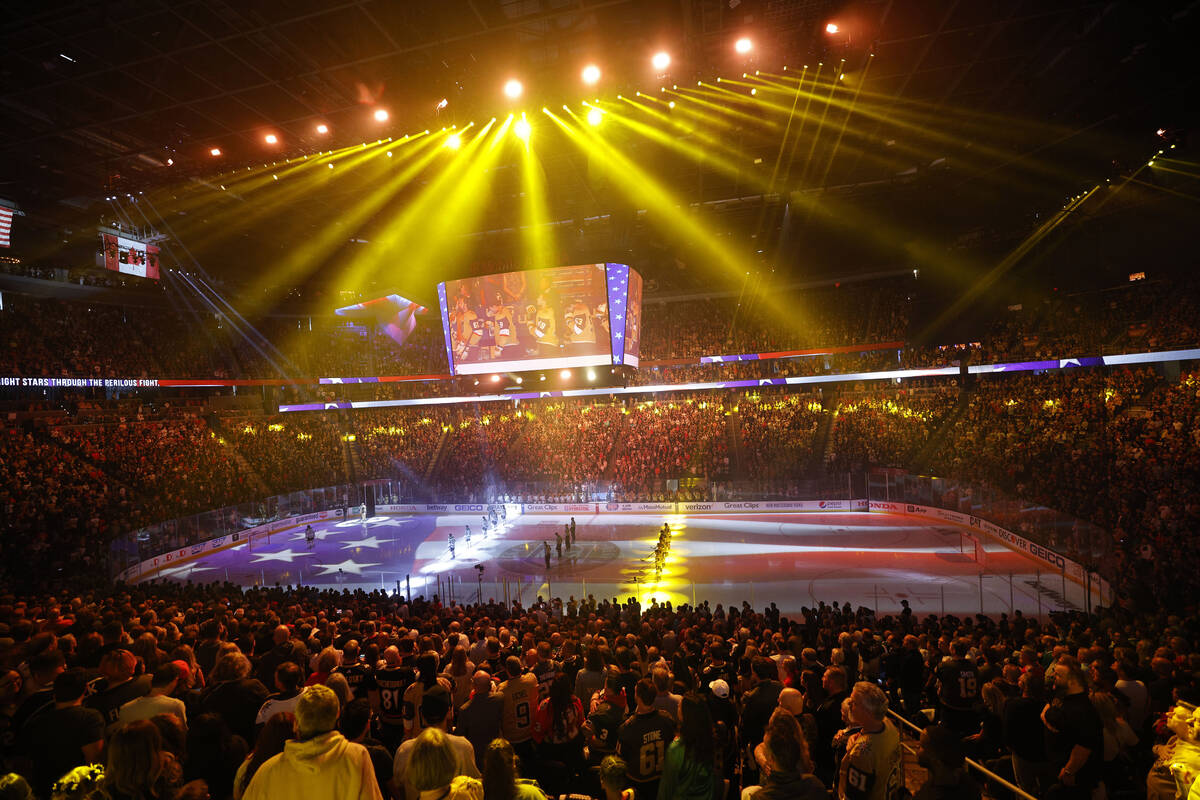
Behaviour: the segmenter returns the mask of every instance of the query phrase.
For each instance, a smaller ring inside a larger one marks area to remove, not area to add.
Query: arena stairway
[[[814,443],[808,464],[800,465],[800,475],[818,475],[823,473],[823,465],[827,462],[832,444],[832,435],[834,424],[834,416],[829,409],[836,404],[836,387],[833,392],[828,392],[814,435]]]
[[[451,432],[443,430],[440,437],[434,452],[426,468],[422,474],[422,483],[426,485],[430,484],[440,461],[447,448],[447,443]]]
[[[257,496],[263,498],[270,497],[273,493],[262,478],[236,446],[229,445],[225,448],[243,474],[247,475],[252,482]],[[204,420],[208,427],[220,438],[224,438],[231,442],[236,440],[230,433],[221,417],[211,412],[204,416]]]
[[[740,411],[725,417],[731,465],[730,476],[731,480],[744,480],[748,478],[743,440],[742,436],[741,415]]]
[[[616,454],[620,452],[628,433],[629,427],[627,414],[621,414],[618,420],[616,434],[612,439],[612,443],[606,455],[606,466],[601,478],[601,482],[611,482],[615,471]]]

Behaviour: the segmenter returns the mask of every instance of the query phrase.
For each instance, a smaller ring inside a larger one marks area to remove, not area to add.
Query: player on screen
[[[566,333],[564,340],[570,343],[579,344],[596,344],[595,328],[591,311],[586,304],[576,301],[569,305],[564,316]]]
[[[559,341],[554,310],[546,294],[538,294],[535,312],[529,328],[530,335],[537,344],[539,354],[548,356],[557,353]]]
[[[315,532],[311,524],[306,526],[305,533],[305,538],[307,545],[307,549],[311,550],[313,548],[315,540]]]

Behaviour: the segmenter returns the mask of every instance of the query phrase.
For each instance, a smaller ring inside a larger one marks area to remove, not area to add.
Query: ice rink
[[[204,582],[228,580],[244,586],[303,584],[323,588],[411,590],[413,595],[440,593],[443,598],[469,604],[481,597],[530,603],[536,596],[625,598],[635,593],[644,601],[749,603],[760,609],[773,601],[786,614],[822,600],[875,608],[879,615],[898,612],[906,599],[916,613],[1000,613],[1015,608],[1028,615],[1084,606],[1084,588],[1056,573],[1041,572],[1035,561],[993,540],[981,560],[958,525],[884,513],[846,512],[838,513],[716,514],[576,514],[577,542],[557,556],[555,535],[571,517],[564,514],[533,514],[508,519],[499,532],[482,538],[479,515],[394,514],[315,523],[316,542],[309,548],[302,525],[160,570],[158,578]],[[673,530],[671,552],[660,579],[656,580],[652,554],[663,522]],[[447,546],[450,533],[457,540],[453,559]],[[550,568],[546,568],[544,543],[551,549]],[[465,525],[472,526],[472,542],[465,542]]]

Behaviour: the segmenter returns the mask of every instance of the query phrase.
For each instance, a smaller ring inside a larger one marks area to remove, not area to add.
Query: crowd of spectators
[[[257,798],[312,795],[331,798],[514,797],[637,798],[791,798],[853,800],[891,798],[905,784],[920,798],[979,799],[986,778],[963,767],[968,755],[1038,797],[1134,796],[1171,778],[1151,749],[1171,737],[1165,716],[1175,703],[1200,700],[1197,617],[1106,609],[1093,616],[917,616],[905,602],[895,616],[823,601],[789,618],[774,607],[640,604],[634,597],[462,605],[374,592],[152,583],[132,588],[0,596],[0,750],[5,786],[29,784],[29,796],[47,798]],[[910,722],[920,729],[915,759],[899,747]]]
[[[106,471],[142,498],[146,512],[156,519],[192,514],[230,504],[256,499],[254,486],[240,465],[204,421],[192,416],[167,420],[135,423],[123,422],[113,425],[67,426],[52,429],[50,434],[64,449],[82,454],[89,462]]]
[[[321,415],[278,415],[237,421],[224,425],[223,437],[243,457],[261,483],[273,494],[341,484],[347,481],[342,452],[342,442],[336,418],[328,419]]]
[[[725,402],[701,396],[680,401],[651,401],[634,404],[627,416],[625,436],[613,458],[612,479],[620,499],[632,498],[660,486],[663,479],[697,476],[719,479],[727,476],[731,467]]]

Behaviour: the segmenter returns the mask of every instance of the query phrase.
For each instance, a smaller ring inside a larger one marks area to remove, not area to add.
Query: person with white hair
[[[854,686],[850,696],[850,713],[852,723],[860,729],[848,737],[845,754],[841,760],[838,773],[837,800],[883,800],[895,796],[903,781],[900,747],[900,735],[894,724],[887,717],[888,701],[885,693],[878,685],[860,680]]]
[[[383,800],[369,752],[363,745],[347,741],[336,729],[340,708],[337,696],[328,686],[316,685],[305,688],[294,710],[299,738],[287,742],[283,752],[267,760],[256,772],[245,792],[244,800],[263,800],[280,797],[318,797],[330,800]]]

